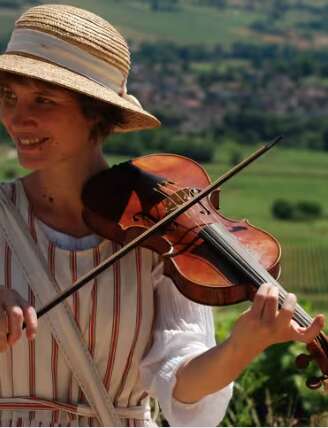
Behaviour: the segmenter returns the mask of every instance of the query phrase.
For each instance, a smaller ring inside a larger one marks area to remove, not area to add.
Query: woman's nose
[[[37,123],[37,119],[33,113],[32,112],[30,107],[26,106],[18,106],[18,105],[13,109],[11,117],[11,126],[15,129],[25,127],[35,126]]]

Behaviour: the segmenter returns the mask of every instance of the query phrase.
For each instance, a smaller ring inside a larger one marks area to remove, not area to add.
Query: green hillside
[[[139,41],[144,40],[151,41],[160,40],[173,41],[180,44],[212,44],[221,43],[225,45],[229,44],[242,38],[242,32],[247,30],[248,25],[258,18],[258,13],[241,13],[229,8],[226,10],[218,10],[210,7],[198,6],[192,4],[192,2],[183,2],[180,9],[172,12],[168,11],[156,12],[150,9],[148,5],[142,2],[132,1],[128,1],[118,2],[114,0],[99,0],[92,3],[86,0],[73,0],[70,4],[80,5],[106,17],[116,24],[129,39]]]
[[[146,3],[138,1],[96,0],[91,2],[87,0],[72,0],[68,1],[57,1],[56,3],[68,3],[72,5],[88,9],[108,19],[119,28],[127,38],[138,41],[168,40],[183,44],[211,44],[220,43],[229,44],[234,41],[241,39],[243,30],[259,16],[253,13],[240,12],[229,9],[222,11],[208,7],[201,7],[185,2],[179,11],[173,12],[153,12]],[[24,6],[16,9],[5,8],[1,10],[0,25],[0,37],[6,36],[14,21],[24,8]]]
[[[323,20],[327,12],[327,1],[287,0],[283,2],[276,0],[265,0],[261,1],[251,0],[242,1],[238,0],[212,1],[198,0],[174,0],[174,7],[166,7],[173,1],[163,0],[154,1],[148,0],[90,0],[64,0],[53,3],[66,3],[91,10],[110,20],[114,24],[119,27],[125,36],[134,41],[153,41],[160,40],[170,41],[180,44],[203,44],[207,45],[220,44],[228,46],[235,42],[248,40],[257,43],[275,42],[279,44],[287,42],[301,47],[310,46],[322,46],[328,43],[324,33],[324,28],[303,25]],[[15,19],[25,9],[35,3],[47,3],[44,1],[0,0],[0,38],[6,37]]]

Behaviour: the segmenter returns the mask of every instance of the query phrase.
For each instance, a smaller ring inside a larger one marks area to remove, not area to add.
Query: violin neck
[[[259,262],[253,252],[240,243],[238,239],[221,224],[213,224],[204,227],[200,233],[200,237],[233,264],[239,272],[246,276],[257,289],[264,283],[270,283],[276,286],[279,290],[279,306],[282,306],[288,293],[281,285]],[[313,320],[303,309],[302,307],[297,304],[295,309],[293,318],[298,322],[300,326],[305,327],[309,326]]]

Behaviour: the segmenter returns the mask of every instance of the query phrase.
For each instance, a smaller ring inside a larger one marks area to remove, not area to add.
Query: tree
[[[292,203],[283,199],[278,199],[273,203],[272,208],[272,214],[274,218],[285,220],[291,220],[294,216],[295,209]]]
[[[163,11],[173,11],[177,10],[179,4],[179,0],[150,0],[150,4],[151,10],[156,11],[154,12]]]
[[[323,134],[323,147],[322,145],[323,150],[328,151],[328,129],[326,129]]]

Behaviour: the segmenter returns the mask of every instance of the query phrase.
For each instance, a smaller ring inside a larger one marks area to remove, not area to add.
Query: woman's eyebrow
[[[71,96],[70,92],[65,90],[65,89],[48,86],[35,85],[35,93],[39,95],[49,96],[64,97],[66,98]]]
[[[35,92],[39,94],[46,95],[60,95],[58,96],[65,94],[61,91],[56,89],[39,87],[35,87]]]
[[[35,82],[16,79],[0,79],[0,87],[15,91],[15,85],[20,86],[24,88],[31,88],[35,95],[40,96],[46,96],[44,97],[50,96],[58,98],[71,99],[71,95],[69,91],[65,90],[65,88],[52,87],[51,85],[46,85],[35,83]]]
[[[66,92],[59,88],[53,87],[36,83],[17,79],[0,79],[0,85],[5,86],[16,85],[24,87],[28,87],[34,89],[38,92],[46,94],[60,94]]]
[[[8,87],[8,82],[4,80],[1,80],[0,78],[0,86],[3,87]]]

